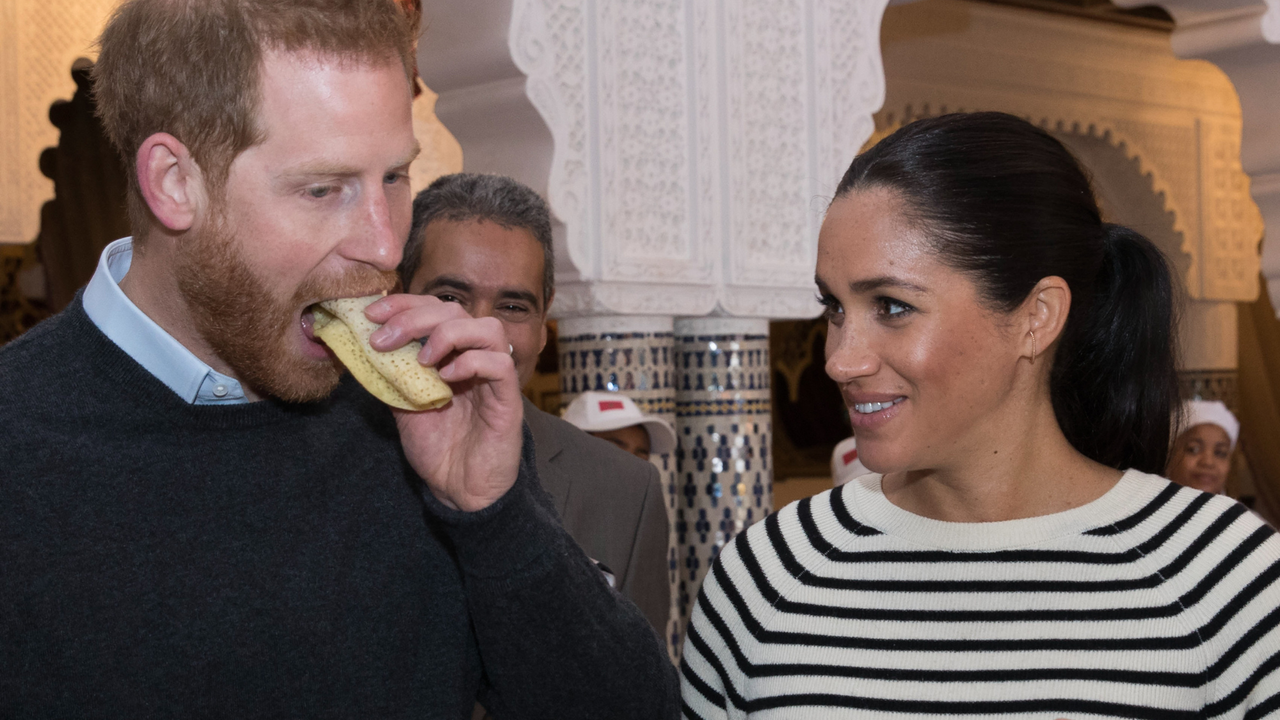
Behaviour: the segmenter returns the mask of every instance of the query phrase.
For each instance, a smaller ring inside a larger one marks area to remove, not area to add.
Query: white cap
[[[853,479],[871,473],[859,459],[855,437],[850,437],[837,444],[833,452],[831,462],[834,485],[839,487]]]
[[[1223,402],[1219,401],[1189,400],[1184,405],[1184,414],[1181,425],[1178,431],[1179,436],[1188,429],[1201,424],[1214,424],[1222,428],[1228,434],[1233,450],[1239,437],[1240,424],[1236,417],[1227,408]]]
[[[672,452],[676,445],[676,434],[668,422],[662,419],[643,414],[632,400],[623,394],[611,392],[585,392],[574,399],[564,411],[563,419],[586,432],[608,431],[636,425],[643,425],[649,434],[652,454],[659,455]]]

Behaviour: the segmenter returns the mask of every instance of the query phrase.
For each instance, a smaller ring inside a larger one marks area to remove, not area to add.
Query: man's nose
[[[384,187],[379,185],[377,189],[367,194],[359,214],[358,225],[347,245],[346,255],[349,259],[366,263],[380,270],[393,271],[397,268],[402,258],[404,245],[407,238],[400,235],[402,231],[395,219],[395,211]]]

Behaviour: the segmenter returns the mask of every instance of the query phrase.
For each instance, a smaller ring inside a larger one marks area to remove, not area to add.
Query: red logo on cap
[[[842,457],[842,461],[845,466],[857,459],[858,455],[856,448],[845,453]]]
[[[599,410],[602,412],[613,410],[623,410],[625,405],[620,401],[609,400],[611,401],[599,401]]]

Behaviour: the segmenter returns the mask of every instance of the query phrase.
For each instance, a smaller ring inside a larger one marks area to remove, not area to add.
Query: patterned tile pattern
[[[672,369],[672,334],[670,330],[627,332],[617,330],[616,323],[600,323],[605,327],[577,326],[561,321],[561,332],[568,330],[573,334],[561,334],[558,339],[561,386],[561,406],[565,407],[583,391],[621,392],[634,400],[642,411],[662,418],[675,425],[676,394]],[[666,502],[670,532],[668,539],[668,566],[672,603],[666,634],[669,652],[674,662],[678,660],[683,627],[678,606],[678,558],[675,540],[676,482],[676,460],[674,454],[652,455],[651,462],[658,468]]]
[[[703,578],[726,543],[754,522],[764,518],[772,508],[770,381],[767,321],[716,318],[677,320],[674,342],[674,370],[676,381],[678,495],[675,516],[675,531],[679,559],[677,597],[680,627],[686,625]]]

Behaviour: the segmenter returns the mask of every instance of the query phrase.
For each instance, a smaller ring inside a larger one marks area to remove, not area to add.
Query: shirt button
[[[224,384],[219,384],[214,386],[213,393],[216,397],[220,398],[225,397],[228,393],[228,389]]]

